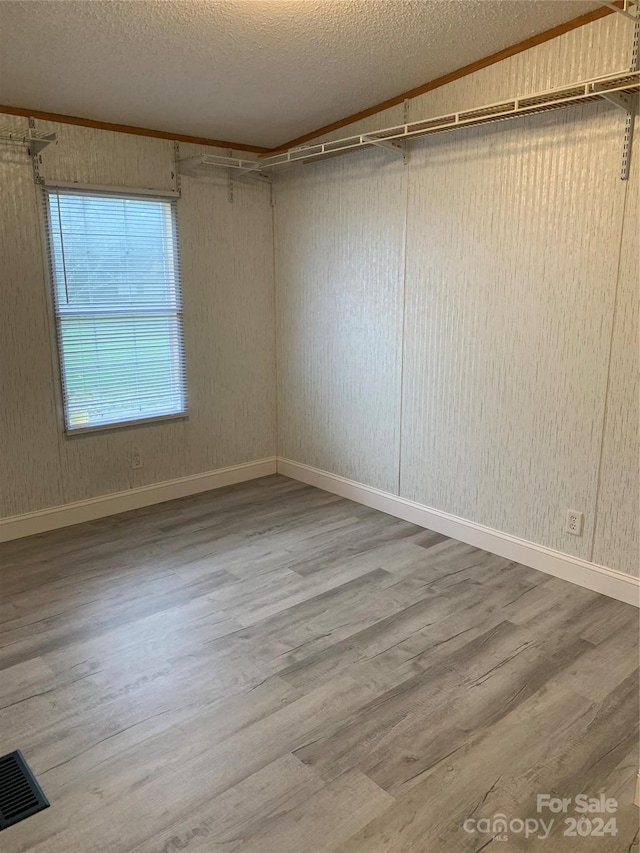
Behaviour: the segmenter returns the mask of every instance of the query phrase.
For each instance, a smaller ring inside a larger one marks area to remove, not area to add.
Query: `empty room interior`
[[[639,853],[639,569],[640,0],[0,0],[0,852],[5,853],[454,853],[541,851]]]

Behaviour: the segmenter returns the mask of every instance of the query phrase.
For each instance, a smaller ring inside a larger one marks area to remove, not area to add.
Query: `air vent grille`
[[[19,822],[48,807],[49,803],[27,764],[21,752],[17,751],[0,757],[0,831]]]

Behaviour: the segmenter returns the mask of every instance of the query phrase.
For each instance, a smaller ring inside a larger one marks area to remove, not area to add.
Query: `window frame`
[[[166,422],[188,420],[190,415],[185,334],[184,329],[184,311],[180,255],[177,199],[181,196],[180,191],[132,188],[57,181],[43,181],[41,199],[42,244],[47,285],[47,296],[50,304],[51,344],[55,352],[54,361],[57,368],[56,397],[58,410],[64,437],[69,438],[100,432],[110,432]],[[70,427],[69,423],[60,319],[57,303],[52,234],[53,223],[50,216],[49,195],[58,191],[71,191],[79,195],[102,195],[117,198],[136,198],[171,202],[173,233],[176,251],[174,263],[177,271],[177,309],[175,313],[179,334],[179,351],[181,359],[182,394],[184,405],[183,411],[84,426]]]

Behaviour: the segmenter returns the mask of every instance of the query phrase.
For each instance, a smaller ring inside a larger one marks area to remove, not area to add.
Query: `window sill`
[[[101,432],[109,432],[123,429],[139,427],[166,422],[180,420],[188,420],[189,416],[189,411],[179,413],[175,414],[161,415],[153,417],[123,421],[101,425],[72,428],[74,429],[65,428],[64,434],[65,438],[69,438]]]

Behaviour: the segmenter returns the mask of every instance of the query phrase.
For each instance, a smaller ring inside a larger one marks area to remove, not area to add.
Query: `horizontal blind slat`
[[[175,200],[142,196],[124,190],[122,195],[91,190],[44,188],[47,213],[47,246],[52,282],[66,424],[68,431],[182,414],[187,411],[186,383]]]

